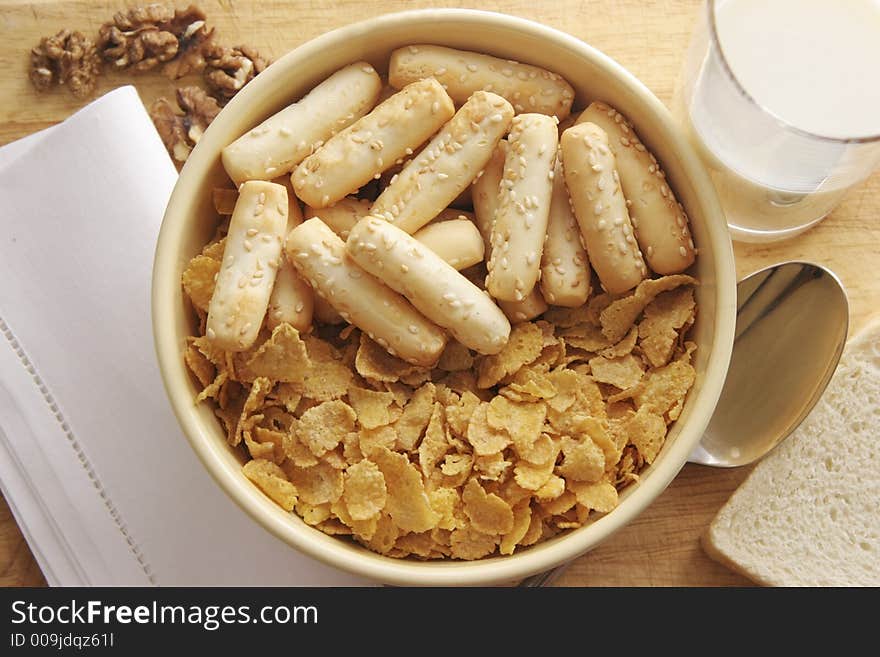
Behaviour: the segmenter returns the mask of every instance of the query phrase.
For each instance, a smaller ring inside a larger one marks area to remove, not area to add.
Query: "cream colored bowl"
[[[188,160],[175,187],[163,221],[154,264],[152,302],[154,332],[160,367],[172,406],[187,437],[206,468],[230,497],[259,523],[290,546],[334,566],[387,583],[402,585],[482,585],[515,580],[560,564],[592,549],[643,511],[676,476],[707,425],[723,385],[732,348],[736,298],[733,256],[725,221],[706,171],[663,105],[645,86],[611,59],[576,38],[531,21],[488,12],[438,9],[392,14],[344,27],[318,37],[284,56],[244,88],[217,117]],[[274,504],[241,474],[242,456],[227,445],[224,433],[207,404],[194,405],[197,389],[182,360],[186,337],[193,334],[194,322],[180,285],[183,268],[215,232],[216,216],[212,206],[211,188],[227,182],[220,161],[220,149],[270,115],[305,94],[313,86],[344,65],[366,58],[381,72],[386,71],[389,54],[395,47],[422,42],[473,50],[540,66],[563,75],[577,90],[575,107],[584,107],[593,98],[608,101],[632,119],[645,144],[656,154],[691,218],[694,237],[699,253],[695,271],[702,283],[697,292],[699,313],[693,336],[699,347],[696,353],[697,380],[659,458],[644,473],[639,483],[623,491],[619,507],[591,524],[508,556],[469,562],[426,562],[394,559],[375,554],[351,542],[325,535]]]

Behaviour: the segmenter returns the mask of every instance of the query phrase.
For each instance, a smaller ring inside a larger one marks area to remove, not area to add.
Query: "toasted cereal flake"
[[[244,403],[231,444],[234,446],[240,444],[243,430],[248,427],[248,420],[263,404],[268,393],[272,387],[272,382],[265,378],[260,377],[255,380]]]
[[[553,462],[541,464],[535,464],[522,460],[516,464],[514,471],[514,475],[516,483],[523,488],[532,491],[536,491],[542,487],[553,475]]]
[[[309,335],[304,338],[311,364],[305,373],[302,386],[304,396],[317,401],[327,401],[341,398],[347,394],[353,380],[353,372],[341,360],[335,349],[328,343],[316,337]]]
[[[639,387],[635,391],[633,398],[638,409],[649,404],[658,414],[666,414],[684,399],[695,379],[695,369],[684,359],[672,362],[660,368],[649,371]]]
[[[358,463],[349,467],[345,472],[344,481],[343,499],[350,516],[354,520],[367,520],[377,515],[386,505],[387,493],[383,474],[375,464],[368,460],[363,460]]]
[[[542,502],[549,501],[557,498],[565,492],[565,480],[559,476],[553,475],[550,479],[535,492],[535,497]]]
[[[298,331],[289,324],[284,323],[277,326],[269,339],[264,342],[245,365],[248,371],[256,377],[265,377],[273,381],[302,383],[307,372],[311,366],[305,343],[300,339]]]
[[[494,552],[498,540],[497,536],[486,534],[472,528],[453,529],[450,539],[451,554],[453,558],[465,560],[472,560],[482,558]]]
[[[613,343],[608,338],[603,335],[601,329],[591,324],[582,324],[566,329],[560,332],[560,336],[568,346],[582,349],[588,352],[597,352],[609,348]]]
[[[381,513],[378,513],[365,520],[354,520],[351,516],[345,502],[344,495],[330,505],[331,514],[352,530],[353,535],[359,539],[367,541],[372,537],[376,530]]]
[[[644,405],[639,408],[638,412],[625,422],[624,427],[630,444],[634,445],[646,463],[651,465],[662,447],[666,437],[667,427],[663,417],[655,413],[651,405]]]
[[[559,369],[548,374],[547,377],[556,390],[556,394],[548,401],[548,405],[554,410],[559,412],[563,412],[569,409],[575,402],[578,396],[578,392],[585,384],[583,375],[569,369]]]
[[[215,366],[198,348],[194,343],[190,342],[187,347],[184,353],[185,364],[195,376],[203,388],[215,381]]]
[[[196,398],[196,404],[209,398],[217,398],[219,395],[222,387],[227,381],[229,375],[227,371],[221,371],[214,380],[199,393]]]
[[[543,348],[543,336],[542,329],[536,324],[529,322],[525,322],[513,326],[507,345],[498,354],[483,357],[480,361],[478,368],[478,378],[477,385],[481,388],[487,388],[495,385],[504,378],[515,373],[523,366],[535,360],[540,355]]]
[[[285,462],[283,467],[290,480],[296,487],[299,493],[300,500],[309,504],[314,505],[334,502],[343,494],[343,475],[341,471],[324,462],[320,462],[312,467],[301,468],[289,462]]]
[[[669,362],[678,336],[678,331],[693,319],[695,308],[693,287],[682,287],[658,295],[644,310],[644,318],[638,327],[639,343],[645,355],[653,367],[660,367]]]
[[[564,459],[561,465],[557,467],[557,472],[570,481],[580,481],[595,482],[603,477],[605,470],[605,453],[588,435],[579,440],[569,437],[563,438],[562,447]]]
[[[367,546],[372,550],[380,554],[386,554],[393,548],[400,531],[392,518],[385,513],[381,513],[371,537],[367,541]]]
[[[319,530],[329,535],[350,535],[353,533],[352,529],[346,526],[337,519],[332,517],[316,525]]]
[[[507,386],[502,387],[498,392],[513,401],[537,401],[550,399],[556,395],[556,389],[547,373],[534,369],[530,366],[521,368],[512,378]]]
[[[288,479],[283,470],[273,462],[265,459],[255,459],[247,462],[242,469],[245,476],[249,479],[266,495],[286,511],[292,511],[297,502],[297,489]]]
[[[553,499],[542,502],[540,506],[547,516],[559,515],[565,513],[575,506],[577,499],[574,493],[568,490],[564,490],[559,496]]]
[[[427,369],[410,364],[390,354],[366,335],[362,333],[360,337],[360,345],[355,358],[355,368],[360,375],[368,379],[383,382],[398,382],[402,377],[420,373]]]
[[[438,487],[428,492],[429,501],[433,510],[438,515],[439,519],[437,527],[440,529],[449,530],[455,529],[458,525],[455,512],[456,508],[461,504],[460,496],[456,488],[448,487]]]
[[[182,277],[182,284],[185,291],[195,308],[207,312],[215,288],[215,277],[219,273],[221,265],[220,261],[203,255],[197,255],[190,262]]]
[[[440,467],[442,474],[453,477],[465,473],[469,473],[473,465],[474,458],[469,454],[460,454],[456,453],[446,455],[443,463]]]
[[[542,433],[538,439],[528,445],[513,445],[518,456],[522,459],[536,465],[544,464],[552,457],[559,453],[559,446],[556,442],[561,439],[552,437],[546,433]]]
[[[338,470],[345,470],[348,465],[343,455],[343,446],[339,445],[335,449],[324,454],[319,460]]]
[[[418,449],[419,464],[423,474],[426,479],[430,478],[434,473],[437,465],[451,448],[447,439],[443,404],[435,402],[430,420],[423,439]]]
[[[603,333],[612,343],[616,343],[626,335],[646,306],[659,294],[684,285],[698,285],[697,280],[687,275],[678,274],[654,279],[647,279],[642,281],[631,294],[614,301],[600,313],[600,321]]]
[[[409,461],[405,455],[396,453],[380,446],[371,453],[369,458],[378,466],[384,476],[388,495],[385,509],[399,528],[405,531],[418,532],[426,531],[436,526],[439,519],[431,507],[419,471]]]
[[[406,451],[411,451],[415,448],[422,436],[430,419],[433,409],[436,389],[433,383],[426,383],[414,392],[408,403],[404,406],[402,415],[395,423],[399,449]]]
[[[256,426],[250,434],[254,442],[268,448],[270,456],[264,457],[274,461],[277,464],[281,464],[286,457],[284,446],[285,440],[288,434],[259,426]]]
[[[288,413],[294,413],[296,410],[302,398],[302,391],[298,384],[288,383],[278,383],[273,390],[269,397],[280,402]]]
[[[358,432],[349,432],[343,439],[343,455],[349,466],[359,462],[365,458],[360,448],[360,437]]]
[[[454,340],[450,340],[441,355],[436,367],[445,371],[453,371],[468,370],[473,366],[474,358],[470,350],[459,342]]]
[[[316,526],[324,522],[330,518],[331,514],[331,507],[330,503],[312,504],[299,500],[295,508],[297,514],[300,515],[305,523],[311,526]]]
[[[600,351],[600,355],[610,359],[617,358],[630,354],[635,347],[639,332],[637,327],[633,326],[624,338],[617,343],[607,348]]]
[[[605,480],[593,483],[568,481],[567,486],[576,496],[578,503],[593,510],[603,513],[609,512],[617,506],[618,502],[618,494],[616,489],[612,484]]]
[[[500,452],[510,444],[511,440],[510,436],[506,431],[493,428],[488,424],[487,413],[490,404],[480,403],[473,411],[469,421],[466,436],[468,441],[473,447],[475,454],[480,455],[488,455]]]
[[[584,305],[575,308],[553,306],[543,314],[543,319],[560,329],[566,329],[589,321],[588,306]]]
[[[320,404],[307,410],[301,417],[297,431],[299,437],[309,448],[315,456],[321,456],[328,451],[333,449],[342,441],[346,434],[354,429],[356,416],[351,407],[341,400],[332,400]]]
[[[319,460],[312,452],[307,445],[299,439],[295,429],[286,435],[283,444],[284,451],[287,459],[297,466],[305,468],[318,464]]]
[[[222,261],[224,251],[225,251],[226,238],[225,235],[222,239],[214,241],[206,245],[202,250],[202,255],[218,261]]]
[[[480,456],[479,455],[474,458],[474,469],[479,473],[478,476],[480,480],[495,481],[503,480],[507,475],[513,463],[506,460],[502,453],[498,452],[490,455]]]
[[[589,363],[594,381],[611,384],[621,389],[625,389],[635,386],[642,378],[644,374],[644,367],[639,359],[630,354],[617,358],[607,358],[603,356],[597,356],[590,359]]]
[[[398,435],[393,426],[386,425],[371,429],[361,428],[359,432],[359,448],[362,454],[368,457],[376,448],[380,446],[393,450],[398,440]]]
[[[525,547],[535,544],[542,537],[544,529],[543,521],[540,513],[532,512],[529,526],[525,534],[519,542],[518,545]]]
[[[546,417],[547,407],[544,402],[514,402],[501,395],[495,397],[489,402],[487,410],[487,421],[490,427],[500,431],[505,429],[511,437],[517,449],[526,449],[540,437],[542,428]]]
[[[229,353],[217,347],[205,336],[202,336],[191,339],[191,344],[197,348],[211,363],[220,370],[229,369],[229,365],[231,361],[231,357]]]
[[[509,555],[514,553],[516,545],[523,539],[529,528],[531,523],[531,508],[528,500],[523,500],[513,508],[513,525],[510,531],[504,534],[501,539],[499,552],[503,555]]]
[[[481,403],[481,399],[471,392],[465,391],[455,405],[446,405],[446,415],[447,421],[452,431],[457,435],[461,437],[465,436],[467,432],[471,417],[476,409]]]
[[[416,555],[425,558],[429,557],[434,547],[434,542],[431,532],[423,532],[419,533],[411,533],[398,537],[395,543],[395,548],[407,553]]]
[[[353,385],[348,392],[349,401],[357,416],[357,420],[363,427],[370,429],[389,424],[392,420],[390,408],[394,402],[394,394],[387,392],[382,392],[366,389]]]

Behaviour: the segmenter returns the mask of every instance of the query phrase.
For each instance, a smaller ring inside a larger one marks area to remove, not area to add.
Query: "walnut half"
[[[251,47],[242,45],[235,48],[216,46],[209,49],[205,54],[206,62],[204,73],[205,80],[215,96],[223,101],[230,99],[246,84],[269,65],[270,61]]]
[[[176,105],[165,98],[160,98],[151,105],[149,113],[169,153],[176,162],[183,163],[188,157],[197,142],[221,109],[217,101],[196,85],[178,88],[176,92]]]
[[[78,31],[62,30],[53,36],[42,38],[39,44],[31,50],[29,78],[37,90],[45,91],[54,84],[66,85],[77,98],[85,98],[92,94],[101,71],[101,62],[94,43]]]

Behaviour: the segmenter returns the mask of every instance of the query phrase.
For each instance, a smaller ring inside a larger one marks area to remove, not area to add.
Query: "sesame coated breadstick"
[[[558,75],[537,67],[478,53],[431,45],[414,45],[400,48],[392,52],[389,67],[389,81],[391,85],[400,88],[418,79],[433,77],[439,81],[457,104],[462,104],[475,92],[480,90],[491,91],[507,99],[518,113],[533,112],[556,116],[561,120],[569,115],[574,93],[571,85]]]
[[[507,140],[501,140],[492,154],[482,173],[474,182],[472,186],[472,193],[475,222],[484,240],[485,248],[485,256],[487,260],[491,259],[491,234],[497,208],[501,182],[508,145]]]
[[[417,157],[408,163],[376,200],[371,210],[371,214],[383,217],[402,230],[413,234],[449,205],[473,180],[489,159],[497,143],[507,131],[513,116],[513,107],[500,96],[488,92],[478,91],[468,100]]]
[[[339,312],[342,317],[362,330],[390,353],[412,363],[423,366],[432,366],[441,355],[446,343],[446,334],[422,315],[400,295],[385,285],[354,262],[346,251],[345,243],[325,224],[318,218],[311,218],[292,230],[288,236],[285,247],[289,258],[302,276],[308,280],[314,290]]]
[[[483,354],[497,354],[507,343],[511,326],[503,313],[486,294],[427,247],[402,230],[378,217],[370,215],[359,222],[352,230],[347,241],[347,250],[354,260],[367,271],[378,277],[390,287],[408,298],[417,309],[430,319],[450,332],[462,344]]]
[[[369,214],[371,204],[370,200],[353,197],[345,197],[329,207],[323,208],[314,208],[307,205],[304,210],[304,219],[318,217],[343,239],[347,239],[350,230],[359,220]]]
[[[297,196],[312,207],[325,207],[356,191],[431,137],[452,117],[455,111],[452,100],[436,80],[430,78],[408,85],[352,124],[329,139],[293,171],[292,180]]]
[[[242,185],[230,222],[221,265],[209,307],[206,336],[220,348],[230,351],[242,351],[253,345],[263,323],[278,268],[284,234],[288,219],[288,205],[287,192],[284,186],[264,181],[249,181]]]
[[[625,200],[621,190],[613,153],[609,150],[606,132],[594,124],[587,122],[572,127],[564,132],[561,138],[564,176],[572,205],[590,261],[605,290],[613,294],[624,292],[636,286],[648,273],[634,237]]]
[[[695,258],[695,248],[689,229],[687,215],[666,181],[664,172],[653,155],[645,147],[626,118],[615,109],[601,102],[593,102],[578,118],[578,123],[588,121],[597,125],[605,131],[608,136],[609,146],[615,157],[621,186],[628,203],[632,222],[638,242],[651,269],[657,273],[665,275],[683,272],[692,264]]]
[[[375,70],[367,62],[357,62],[341,69],[316,86],[300,100],[270,117],[223,149],[222,160],[226,172],[236,184],[255,179],[268,180],[289,172],[332,135],[354,122],[372,108],[381,89],[381,82]]]
[[[413,234],[414,238],[426,246],[454,268],[459,271],[483,261],[484,255],[484,245],[481,235],[473,222],[465,218],[433,222]]]
[[[544,244],[541,265],[540,287],[543,297],[549,304],[568,307],[577,307],[585,303],[591,291],[589,261],[587,254],[581,242],[581,237],[577,222],[572,210],[563,172],[561,155],[557,154],[553,178],[553,191],[551,201],[546,240]]]
[[[498,301],[499,306],[508,318],[511,323],[518,323],[536,318],[548,310],[548,305],[537,285],[520,301]]]
[[[558,142],[558,134],[554,118],[541,114],[530,113],[516,116],[512,122],[496,214],[492,229],[492,250],[488,266],[487,290],[496,299],[507,301],[522,301],[534,287],[539,278],[541,257],[546,234],[552,191],[552,178]]]
[[[282,323],[288,323],[302,333],[306,333],[311,329],[314,304],[314,295],[309,285],[296,271],[282,250],[280,263],[270,297],[266,317],[267,328],[273,330]],[[299,203],[291,190],[288,190],[288,220],[285,235],[302,223],[303,219]]]

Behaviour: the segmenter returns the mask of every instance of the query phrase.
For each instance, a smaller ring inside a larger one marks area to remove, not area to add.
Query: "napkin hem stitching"
[[[148,579],[153,585],[157,584],[151,569],[139,547],[129,531],[118,510],[108,495],[92,465],[85,454],[59,406],[31,360],[4,319],[0,315],[0,331],[37,387],[54,418],[55,418],[86,473],[102,500],[111,517]]]

